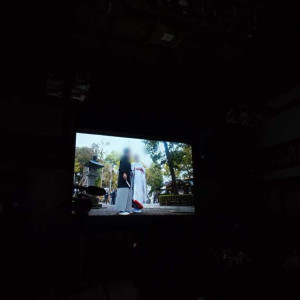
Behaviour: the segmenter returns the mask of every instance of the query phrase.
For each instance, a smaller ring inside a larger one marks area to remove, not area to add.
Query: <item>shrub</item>
[[[162,195],[158,196],[159,204],[162,206],[193,206],[194,204],[194,196],[191,194],[185,194],[183,195]]]

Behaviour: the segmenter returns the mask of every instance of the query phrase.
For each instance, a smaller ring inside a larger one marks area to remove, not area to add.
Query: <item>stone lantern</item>
[[[88,161],[85,165],[84,163],[83,172],[82,185],[85,186],[95,186],[95,181],[97,177],[99,177],[97,170],[104,167],[104,165],[98,162],[97,161],[97,156],[93,156],[92,160]]]
[[[105,166],[97,161],[97,156],[93,156],[91,160],[84,164],[83,171],[83,176],[81,180],[80,185],[88,187],[89,186],[95,186],[95,181],[99,175],[97,171],[97,170],[102,168]],[[93,208],[101,208],[102,206],[103,205],[99,204],[99,200],[97,196],[90,195],[89,197],[92,201],[93,205]]]

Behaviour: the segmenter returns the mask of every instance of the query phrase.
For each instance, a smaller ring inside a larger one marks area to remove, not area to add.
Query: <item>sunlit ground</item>
[[[196,209],[192,206],[161,206],[158,204],[145,204],[141,214],[138,215],[193,215],[195,210]],[[102,204],[102,208],[96,209],[92,209],[89,214],[89,215],[96,216],[100,216],[115,215],[118,213],[115,209],[115,205],[106,204]],[[131,215],[135,215],[134,213]]]

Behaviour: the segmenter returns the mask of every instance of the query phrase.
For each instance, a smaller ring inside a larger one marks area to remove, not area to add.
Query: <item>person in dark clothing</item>
[[[121,159],[120,162],[119,169],[118,184],[118,188],[122,188],[126,187],[128,188],[131,183],[131,165],[130,161],[131,153],[129,149],[128,148],[124,150],[124,154]]]
[[[129,215],[131,211],[132,205],[132,198],[131,177],[132,175],[130,159],[131,157],[131,153],[130,149],[126,148],[120,161],[118,181],[118,187],[116,201],[116,210],[118,210],[120,215]]]
[[[117,190],[113,190],[111,194],[111,205],[115,205],[117,193]]]
[[[106,193],[104,197],[105,203],[106,205],[108,202],[108,193],[106,190]]]

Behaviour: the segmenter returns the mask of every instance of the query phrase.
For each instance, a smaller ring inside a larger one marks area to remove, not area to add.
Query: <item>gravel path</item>
[[[193,215],[195,210],[194,211],[194,207],[190,206],[161,206],[158,204],[145,204],[141,214],[138,215]],[[103,204],[102,208],[96,209],[92,209],[89,214],[89,215],[94,216],[102,216],[117,215],[117,212],[115,210],[115,206],[107,204]]]

